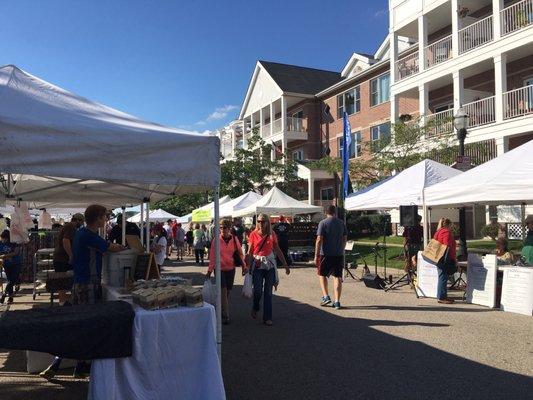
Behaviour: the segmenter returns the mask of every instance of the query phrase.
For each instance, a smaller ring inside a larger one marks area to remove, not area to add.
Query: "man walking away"
[[[174,238],[175,245],[177,250],[177,258],[179,261],[183,261],[185,242],[185,235],[186,235],[181,223],[178,223],[177,226],[176,232]]]
[[[290,225],[284,216],[280,214],[279,218],[279,222],[274,225],[273,229],[277,236],[279,246],[286,260],[288,265],[291,266],[293,262],[289,256],[289,235]],[[281,260],[277,259],[278,265],[281,265]]]
[[[315,250],[315,262],[323,295],[321,303],[321,306],[329,305],[331,301],[328,290],[328,282],[327,278],[332,274],[334,278],[334,299],[333,306],[336,310],[341,308],[340,301],[342,286],[343,258],[344,250],[347,239],[347,230],[343,221],[336,216],[336,206],[330,205],[327,210],[327,217],[318,224],[317,236]]]

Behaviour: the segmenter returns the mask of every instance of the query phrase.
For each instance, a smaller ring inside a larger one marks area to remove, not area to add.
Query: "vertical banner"
[[[342,162],[343,170],[342,174],[343,188],[343,203],[344,205],[344,200],[349,194],[350,179],[349,178],[349,160],[350,156],[351,136],[351,128],[348,117],[348,114],[344,110],[343,117],[343,141]]]

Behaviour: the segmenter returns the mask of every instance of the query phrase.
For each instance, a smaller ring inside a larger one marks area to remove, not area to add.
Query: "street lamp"
[[[459,156],[464,156],[464,144],[467,134],[467,129],[469,122],[469,117],[462,107],[460,107],[454,117],[454,126],[457,132],[457,136],[459,143]],[[459,231],[461,251],[462,256],[466,258],[467,256],[466,229],[466,211],[464,206],[459,209]]]
[[[462,107],[460,107],[454,117],[454,126],[457,132],[457,137],[459,141],[459,155],[464,157],[464,143],[467,133],[467,129],[469,121],[469,117],[466,113]]]

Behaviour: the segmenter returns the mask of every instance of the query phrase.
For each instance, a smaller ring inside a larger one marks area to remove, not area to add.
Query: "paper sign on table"
[[[467,278],[466,300],[468,303],[477,304],[493,308],[496,306],[496,290],[497,262],[496,255],[487,255],[482,258],[475,254],[469,253],[468,257]]]
[[[501,310],[506,311],[513,312],[531,316],[533,313],[533,268],[521,267],[504,268],[504,271],[501,302]]]

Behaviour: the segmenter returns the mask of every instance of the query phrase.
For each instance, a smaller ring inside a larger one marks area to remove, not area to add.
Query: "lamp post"
[[[467,129],[469,121],[469,116],[465,113],[464,109],[460,107],[454,117],[454,126],[457,132],[457,138],[459,142],[459,156],[464,156],[464,144],[467,134]],[[465,207],[461,207],[459,210],[459,224],[460,234],[459,232],[460,239],[461,253],[463,257],[467,257],[466,229],[466,216]]]

